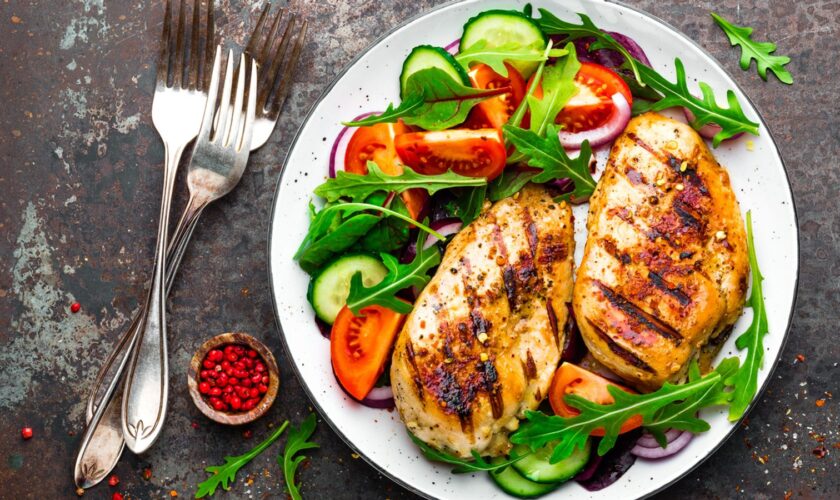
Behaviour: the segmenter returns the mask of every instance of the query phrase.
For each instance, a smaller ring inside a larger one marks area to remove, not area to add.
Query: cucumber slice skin
[[[467,73],[464,69],[449,52],[442,48],[429,45],[420,45],[413,49],[404,62],[400,76],[400,97],[404,99],[408,78],[415,72],[432,67],[438,68],[444,70],[457,81],[466,86],[471,86],[471,82]]]
[[[556,489],[561,483],[550,484],[533,482],[523,476],[519,473],[511,465],[503,469],[491,471],[490,475],[493,480],[502,490],[511,495],[521,498],[535,498],[546,494]],[[505,458],[498,457],[491,462],[497,463]]]
[[[583,449],[576,448],[572,455],[558,463],[552,464],[548,461],[556,443],[551,443],[533,453],[526,456],[512,465],[522,476],[534,482],[540,483],[555,484],[567,481],[573,477],[585,467],[589,460],[591,447],[590,440],[587,441]],[[526,454],[530,449],[525,445],[517,445],[511,453],[518,454]]]
[[[496,9],[483,12],[468,20],[465,25],[459,46],[459,51],[466,50],[479,41],[485,40],[488,48],[498,47],[511,42],[518,42],[525,46],[531,46],[539,50],[544,50],[548,42],[547,38],[535,21],[528,16],[518,11]],[[540,63],[534,62],[523,62],[511,61],[510,63],[520,72],[525,79],[529,78]]]
[[[380,260],[370,255],[364,254],[352,254],[338,257],[324,267],[320,274],[312,280],[308,296],[317,316],[328,324],[332,324],[339,312],[344,306],[349,293],[350,281],[353,275],[361,270],[364,286],[371,286],[381,281],[387,274],[387,270]]]

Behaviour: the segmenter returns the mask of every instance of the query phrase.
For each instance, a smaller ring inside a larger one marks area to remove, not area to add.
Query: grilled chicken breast
[[[652,112],[633,118],[613,146],[606,169],[590,201],[587,241],[574,288],[574,313],[585,343],[595,358],[625,380],[645,391],[683,377],[690,361],[710,341],[725,339],[742,310],[747,289],[748,257],[745,231],[739,208],[725,169],[719,165],[698,134],[687,125]]]
[[[396,342],[390,375],[397,408],[409,430],[430,445],[462,457],[469,457],[472,449],[486,455],[500,455],[509,450],[508,434],[516,428],[525,410],[534,409],[546,397],[552,376],[559,362],[568,305],[571,300],[574,244],[571,210],[565,203],[556,203],[542,186],[527,186],[517,197],[505,199],[484,210],[478,219],[458,233],[448,247],[436,274],[420,295]]]

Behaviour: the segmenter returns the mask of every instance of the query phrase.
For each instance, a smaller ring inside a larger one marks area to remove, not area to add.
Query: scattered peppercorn
[[[822,445],[815,447],[812,453],[818,458],[824,458],[828,453],[828,451],[826,447]]]
[[[267,391],[270,380],[265,362],[257,351],[244,345],[228,344],[209,351],[202,362],[199,374],[198,391],[205,397],[208,404],[217,411],[230,412],[246,412],[255,408]]]
[[[120,481],[118,475],[114,474],[109,477],[108,484],[113,487],[119,484]]]
[[[244,431],[243,431],[242,435],[244,439],[249,439],[251,438],[253,434],[251,430],[249,429]]]
[[[124,499],[123,495],[117,492],[114,492],[112,496],[112,500],[122,500]]]
[[[824,406],[826,402],[825,399],[818,399],[815,401],[815,405],[818,407],[822,407]]]
[[[171,490],[169,493],[170,497],[178,497],[178,492],[175,490]]]
[[[24,440],[26,440],[30,439],[34,436],[33,429],[30,427],[23,427],[21,430],[21,435]]]
[[[796,361],[800,363],[804,362],[805,360],[805,356],[801,354],[797,354],[796,357]]]
[[[84,495],[85,491],[83,488],[79,487],[77,487],[75,491],[76,495],[80,497]]]
[[[147,481],[151,479],[152,475],[152,471],[150,467],[147,467],[143,469],[142,476]]]
[[[77,302],[74,302],[70,307],[71,312],[75,314],[75,313],[79,312],[81,308],[81,304]]]
[[[191,421],[191,427],[194,429],[199,429],[199,424],[197,422],[193,421],[192,423]]]

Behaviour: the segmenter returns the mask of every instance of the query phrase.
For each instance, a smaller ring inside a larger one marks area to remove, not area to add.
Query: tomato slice
[[[357,128],[349,141],[345,156],[345,171],[358,174],[367,174],[367,161],[374,161],[387,175],[398,175],[403,172],[402,163],[394,146],[394,139],[397,135],[407,133],[412,130],[402,122],[393,123],[384,123],[361,127]],[[427,191],[419,188],[404,191],[401,196],[413,220],[420,220],[429,198]]]
[[[462,175],[474,177],[485,177],[490,181],[501,173],[505,166],[507,155],[500,130],[487,128],[474,130],[460,128],[441,131],[415,132],[396,136],[395,142],[396,150],[404,163],[420,173],[431,175],[444,173],[450,170]]]
[[[565,362],[555,372],[550,389],[549,398],[550,404],[556,415],[564,417],[572,417],[579,414],[578,410],[566,404],[564,397],[568,394],[575,394],[598,404],[608,404],[615,401],[606,388],[611,385],[630,393],[636,392],[571,363]],[[641,415],[635,415],[629,419],[621,426],[620,433],[624,433],[641,426],[642,422]],[[590,435],[597,436],[604,436],[604,429],[600,428],[593,431]]]
[[[341,309],[332,327],[330,340],[332,365],[337,378],[346,391],[356,399],[361,400],[369,393],[382,373],[397,335],[406,316],[377,305],[373,305],[360,309],[360,316],[356,316],[345,306]]]
[[[576,133],[597,128],[609,120],[615,110],[611,97],[616,93],[621,93],[626,99],[629,105],[632,105],[632,95],[628,86],[619,75],[607,67],[589,62],[581,62],[581,67],[575,78],[575,82],[578,92],[571,98],[558,115],[556,123],[563,125],[565,131]],[[534,89],[534,96],[542,99],[543,93],[541,84]],[[534,77],[527,83],[530,86]]]
[[[508,78],[495,72],[490,66],[483,64],[478,64],[471,69],[469,74],[473,87],[481,89],[495,89],[509,86],[512,90],[507,93],[481,101],[471,111],[463,127],[472,129],[489,128],[501,128],[510,118],[525,96],[525,82],[520,73],[511,65],[504,63],[508,73]]]

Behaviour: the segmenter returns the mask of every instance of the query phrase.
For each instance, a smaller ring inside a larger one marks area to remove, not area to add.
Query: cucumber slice
[[[523,47],[532,47],[536,50],[544,50],[547,44],[547,39],[536,22],[529,17],[518,11],[502,10],[491,10],[480,13],[466,22],[459,47],[459,51],[465,51],[481,40],[486,43],[485,48],[491,49],[511,45]],[[514,66],[522,75],[527,80],[538,66],[539,62],[511,61],[510,64]]]
[[[550,463],[549,459],[556,443],[550,443],[533,453],[526,456],[512,465],[524,477],[534,482],[554,484],[567,481],[573,477],[584,468],[590,457],[590,443],[588,439],[583,449],[577,448],[569,457],[554,464]],[[525,445],[518,445],[513,449],[512,454],[528,454],[529,448]]]
[[[406,59],[403,65],[400,77],[400,84],[401,98],[405,97],[406,88],[408,79],[411,75],[421,70],[433,67],[440,69],[448,73],[454,80],[467,86],[471,86],[468,74],[449,52],[442,48],[428,45],[422,45],[414,48]]]
[[[362,281],[365,286],[370,287],[380,282],[387,274],[387,268],[377,259],[369,255],[360,254],[339,257],[326,266],[323,271],[312,281],[310,299],[317,316],[328,324],[332,324],[339,312],[345,306],[349,291],[351,278],[358,272],[362,272]]]
[[[502,490],[511,495],[521,498],[532,498],[544,495],[554,490],[561,483],[550,484],[534,482],[524,477],[511,466],[498,470],[490,471],[490,476]],[[490,463],[497,463],[505,459],[502,457],[496,457]]]

